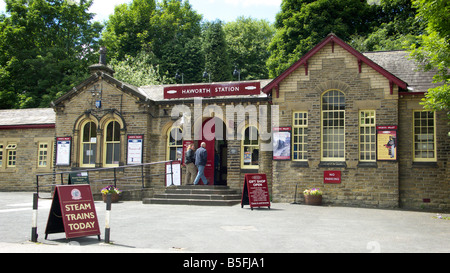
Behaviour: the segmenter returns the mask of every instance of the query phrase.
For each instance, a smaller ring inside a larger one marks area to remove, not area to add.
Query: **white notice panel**
[[[173,186],[173,185],[178,186],[182,185],[181,184],[181,162],[176,161],[176,162],[169,163],[166,163],[166,187]],[[174,166],[173,167],[173,174],[171,174],[171,166]],[[173,176],[173,180],[172,182],[172,178]]]
[[[70,166],[71,145],[71,137],[59,137],[58,139],[57,137],[57,142],[56,161],[56,165],[59,166]]]

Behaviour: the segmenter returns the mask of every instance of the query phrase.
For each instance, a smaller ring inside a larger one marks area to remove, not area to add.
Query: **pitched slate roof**
[[[50,127],[54,126],[56,114],[52,108],[35,108],[33,109],[20,109],[0,110],[0,129],[11,129],[19,127]]]
[[[362,54],[405,82],[408,83],[408,88],[410,92],[427,92],[427,90],[442,85],[433,83],[433,78],[436,72],[432,71],[425,72],[419,67],[418,63],[411,59],[408,52],[404,51],[382,51],[378,52],[368,52]]]
[[[280,82],[281,82],[288,76],[298,68],[303,65],[307,65],[309,59],[313,56],[319,51],[326,45],[331,43],[333,44],[337,44],[343,48],[356,57],[357,60],[363,62],[381,74],[385,77],[391,82],[395,84],[403,89],[407,89],[407,83],[400,79],[396,76],[385,69],[362,54],[350,46],[338,37],[335,34],[331,33],[322,41],[295,63],[276,78],[263,89],[263,92],[267,93],[271,92],[273,88],[277,88]]]

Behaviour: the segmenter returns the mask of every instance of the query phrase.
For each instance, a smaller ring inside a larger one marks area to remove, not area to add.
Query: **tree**
[[[450,74],[449,70],[450,64],[450,2],[443,0],[414,0],[413,3],[418,11],[418,19],[428,22],[426,33],[422,35],[419,44],[414,44],[411,48],[411,54],[422,66],[426,70],[430,70],[435,69],[437,73],[434,78],[434,82],[439,83],[443,83],[443,85],[429,90],[423,102],[424,107],[429,110],[436,111],[447,111],[450,120]]]
[[[368,51],[402,50],[416,42],[418,38],[424,31],[427,23],[421,20],[416,20],[416,14],[417,10],[412,4],[412,0],[382,0],[375,5],[373,10],[376,14],[373,27],[367,35],[359,34],[353,35],[349,42],[351,46],[361,52]]]
[[[160,75],[158,66],[149,65],[152,61],[153,56],[143,51],[135,57],[131,56],[126,56],[125,60],[121,61],[117,61],[116,59],[111,60],[110,65],[115,71],[114,77],[119,80],[124,82],[138,87],[142,86],[151,85],[157,85],[161,84],[166,81],[165,77]]]
[[[123,61],[130,56],[135,57],[143,52],[154,56],[150,65],[159,66],[161,76],[167,74],[173,78],[177,71],[184,74],[187,81],[199,80],[204,65],[196,61],[201,50],[199,39],[201,32],[201,15],[194,11],[188,1],[172,0],[164,0],[160,2],[153,0],[134,0],[129,4],[123,4],[116,7],[107,24],[102,39],[102,45],[106,46],[111,53],[111,57],[119,61]]]
[[[79,4],[63,0],[6,0],[6,10],[7,16],[3,16],[0,20],[0,108],[16,108],[47,107],[51,101],[71,88],[77,83],[88,76],[88,66],[93,63],[98,47],[99,34],[102,28],[101,24],[97,22],[91,22],[93,14],[87,12],[93,1],[81,0]]]
[[[211,81],[215,82],[226,81],[230,81],[232,78],[232,66],[229,59],[228,50],[227,44],[225,38],[225,33],[222,26],[222,22],[219,20],[215,20],[217,21],[205,23],[203,33],[203,51],[205,55],[205,68],[210,77]],[[206,81],[210,81],[207,77]]]
[[[258,20],[250,18],[238,17],[236,21],[224,24],[224,28],[229,55],[231,65],[236,66],[236,68],[240,70],[240,76],[241,80],[267,79],[269,75],[266,62],[270,55],[268,48],[270,42],[275,32],[275,27],[265,20]]]
[[[373,21],[374,14],[373,10],[374,6],[369,5],[366,0],[316,0],[283,0],[281,7],[281,12],[277,14],[275,26],[277,30],[274,38],[269,47],[271,55],[267,63],[270,75],[270,77],[275,77],[281,73],[296,61],[315,45],[325,38],[330,33],[334,33],[344,40],[348,40],[351,36],[356,34],[365,35],[370,28]]]

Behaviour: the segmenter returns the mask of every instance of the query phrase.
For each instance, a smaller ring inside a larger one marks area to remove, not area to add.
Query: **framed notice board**
[[[287,161],[291,160],[291,127],[274,127],[273,130],[273,160],[287,160]]]
[[[56,148],[56,165],[59,166],[70,166],[71,148],[72,137],[57,137],[56,139],[57,143]]]
[[[397,149],[398,137],[397,132],[398,126],[377,126],[377,161],[397,161]]]
[[[265,207],[267,206],[270,210],[270,199],[266,174],[246,174],[245,179],[244,186],[242,194],[241,205],[242,209],[246,205],[250,205],[252,211],[254,207]]]

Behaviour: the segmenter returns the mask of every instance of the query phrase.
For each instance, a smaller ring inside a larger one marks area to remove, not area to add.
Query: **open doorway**
[[[227,159],[228,157],[227,152],[226,129],[225,125],[221,119],[215,118],[211,118],[203,122],[202,129],[202,140],[198,140],[198,148],[202,142],[206,142],[206,148],[208,156],[207,162],[204,173],[208,181],[208,185],[227,185]],[[215,126],[218,126],[223,126],[221,130]],[[220,136],[216,135],[216,132],[224,135]]]

